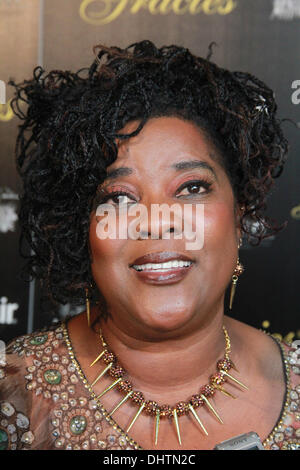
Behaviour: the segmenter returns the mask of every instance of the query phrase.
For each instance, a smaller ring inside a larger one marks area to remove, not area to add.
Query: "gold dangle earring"
[[[242,264],[240,262],[238,257],[237,263],[236,267],[232,276],[232,282],[230,296],[229,309],[231,310],[236,289],[236,285],[238,280],[238,277],[244,272],[244,268]],[[242,238],[240,238],[240,241],[238,247],[239,249],[242,244]]]
[[[90,304],[89,293],[89,289],[87,288],[85,288],[86,298],[86,311],[88,327],[90,327]]]

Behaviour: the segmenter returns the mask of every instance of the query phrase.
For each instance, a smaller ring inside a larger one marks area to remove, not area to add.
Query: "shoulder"
[[[58,323],[33,332],[29,334],[25,334],[21,336],[15,338],[8,343],[6,349],[9,354],[13,353],[17,353],[18,356],[29,355],[29,351],[44,349],[49,341],[51,339],[55,336],[58,340],[63,338],[63,326],[61,322]]]
[[[299,388],[300,376],[300,340],[288,341],[278,333],[269,333],[261,329],[256,328],[231,318],[227,323],[231,327],[236,338],[244,345],[244,349],[248,356],[251,352],[251,357],[257,360],[261,370],[266,374],[272,378],[277,377],[280,381],[284,374],[286,385]]]
[[[56,333],[59,332],[62,339],[62,329],[60,323],[59,326],[49,328],[34,332],[30,334],[26,334],[15,338],[9,341],[1,352],[0,365],[0,379],[3,379],[8,376],[12,377],[17,374],[20,369],[27,366],[26,365],[30,362],[28,358],[37,354],[37,351],[43,351],[49,344],[54,335],[57,336]]]
[[[232,336],[240,352],[244,354],[245,358],[249,363],[250,359],[259,371],[260,370],[271,379],[275,376],[282,377],[282,360],[280,352],[275,340],[271,336],[263,330],[259,329],[240,321],[226,316],[225,319],[226,323],[232,332]]]
[[[46,356],[42,359],[43,354],[49,356],[53,349],[57,348],[62,345],[63,335],[63,328],[61,323],[57,324],[57,325],[37,331],[17,337],[8,342],[2,354],[2,360],[0,363],[0,380],[7,376],[14,377],[20,370],[25,368],[34,362],[47,362]]]
[[[0,370],[0,379],[4,380],[6,379],[12,382],[18,381],[23,384],[27,390],[38,389],[38,375],[45,374],[48,369],[50,364],[65,362],[67,361],[62,357],[67,354],[67,349],[64,340],[64,328],[62,322],[34,332],[33,333],[20,336],[9,342],[5,350],[4,358],[5,364]]]
[[[266,450],[287,450],[300,449],[300,341],[287,342],[280,334],[271,334],[233,319],[227,320],[227,316],[225,319],[232,332],[232,336],[236,337],[236,341],[241,343],[241,350],[245,353],[244,357],[247,362],[247,356],[253,362],[257,364],[261,375],[260,382],[263,383],[262,378],[269,387],[271,386],[271,390],[282,389],[282,402],[281,410],[276,423],[269,435],[264,442],[264,446]]]
[[[56,348],[60,348],[63,337],[61,324],[49,328],[17,337],[10,341],[2,352],[0,364],[0,448],[13,450],[18,449],[27,449],[32,447],[36,441],[36,437],[32,426],[31,417],[33,413],[33,402],[34,404],[33,391],[37,396],[42,390],[38,390],[38,378],[41,373],[46,372],[45,368]]]

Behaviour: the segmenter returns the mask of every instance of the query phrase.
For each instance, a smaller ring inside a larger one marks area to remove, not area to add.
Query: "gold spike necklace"
[[[155,445],[157,445],[159,432],[160,419],[165,418],[173,419],[179,444],[182,445],[181,436],[178,417],[190,413],[196,420],[204,434],[209,435],[195,410],[205,405],[221,424],[224,424],[218,413],[209,400],[215,393],[218,390],[227,396],[233,398],[237,398],[224,389],[223,385],[226,381],[230,380],[244,389],[248,390],[248,387],[242,383],[228,372],[232,368],[238,372],[233,362],[230,358],[231,345],[229,335],[224,325],[223,330],[226,344],[224,357],[217,361],[217,372],[210,376],[209,384],[201,386],[198,393],[191,396],[188,401],[182,401],[173,406],[167,404],[161,405],[152,400],[146,400],[142,392],[133,390],[133,386],[131,382],[126,379],[126,371],[118,362],[117,357],[109,349],[107,344],[104,339],[101,328],[99,332],[103,350],[90,365],[90,368],[101,360],[105,363],[105,367],[95,379],[91,385],[92,388],[107,372],[114,379],[113,383],[100,393],[97,397],[98,400],[105,394],[116,387],[119,391],[125,395],[119,403],[108,413],[110,417],[129,399],[139,407],[125,432],[128,433],[142,412],[154,417],[154,425]]]

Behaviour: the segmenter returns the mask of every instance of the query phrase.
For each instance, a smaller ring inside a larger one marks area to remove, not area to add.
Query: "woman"
[[[299,378],[284,357],[293,359],[293,348],[254,328],[224,315],[224,298],[227,287],[231,284],[231,307],[237,280],[243,269],[238,252],[244,235],[254,244],[281,229],[265,216],[266,197],[275,179],[282,171],[287,151],[287,143],[281,132],[272,91],[255,77],[245,73],[231,73],[179,46],[159,47],[146,40],[124,48],[97,46],[97,57],[90,68],[77,73],[54,71],[47,75],[38,67],[32,80],[16,85],[15,111],[24,121],[19,133],[17,149],[18,167],[24,182],[20,216],[24,236],[34,252],[28,262],[29,273],[38,277],[54,302],[86,303],[86,311],[44,331],[17,338],[7,348],[7,364],[1,375],[2,448],[62,449],[213,449],[217,444],[234,436],[255,430],[267,450],[299,448]],[[150,211],[159,204],[170,209],[175,204],[178,212],[155,218]],[[184,227],[201,236],[196,245],[189,245]],[[258,223],[259,228],[254,234],[248,221]],[[25,114],[21,109],[22,99],[29,105]],[[137,218],[136,208],[143,208],[143,217]]]

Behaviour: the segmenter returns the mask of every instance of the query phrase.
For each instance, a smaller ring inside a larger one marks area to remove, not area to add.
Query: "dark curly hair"
[[[93,47],[96,58],[90,67],[75,72],[56,70],[46,73],[40,66],[34,69],[33,78],[18,84],[11,82],[16,91],[12,106],[15,113],[24,121],[20,127],[16,146],[17,166],[24,185],[19,214],[22,228],[21,248],[26,241],[32,249],[26,267],[31,276],[39,277],[52,299],[61,303],[81,304],[85,297],[85,288],[92,283],[89,237],[90,216],[97,187],[105,180],[107,167],[117,159],[116,138],[126,139],[137,134],[150,117],[175,116],[197,123],[217,149],[232,186],[237,203],[245,207],[241,222],[243,233],[252,244],[258,244],[264,238],[275,234],[283,227],[265,215],[267,195],[274,181],[282,172],[288,148],[276,112],[277,108],[272,90],[255,77],[247,73],[226,71],[210,61],[211,49],[206,59],[195,56],[186,48],[174,45],[157,48],[149,39],[132,44],[124,49],[99,45]],[[139,120],[136,130],[130,134],[117,134],[131,120]]]

